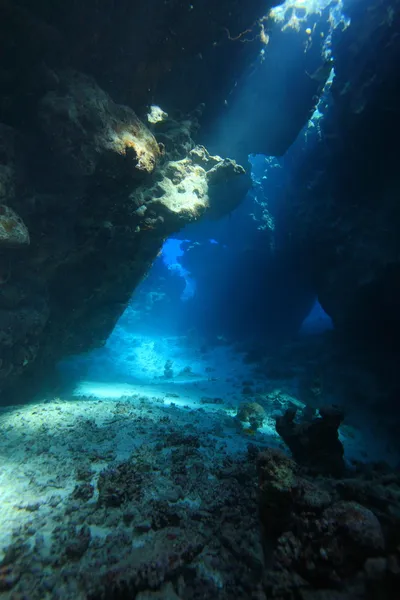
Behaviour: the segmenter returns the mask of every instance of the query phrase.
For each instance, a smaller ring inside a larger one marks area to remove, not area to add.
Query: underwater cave
[[[400,0],[220,0],[166,1],[98,0],[64,3],[59,0],[0,0],[0,600],[271,600],[398,600],[400,585],[400,426],[398,365],[400,358],[400,184],[398,142],[400,135]]]

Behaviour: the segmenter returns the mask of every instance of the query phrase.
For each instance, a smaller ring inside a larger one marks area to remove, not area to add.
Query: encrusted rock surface
[[[9,203],[16,195],[17,187],[20,182],[18,177],[21,173],[19,168],[20,156],[18,150],[18,135],[14,128],[0,123],[0,202],[8,201]]]
[[[181,222],[199,218],[207,209],[212,215],[228,213],[242,200],[243,188],[242,183],[246,186],[250,184],[244,168],[238,165],[232,160],[210,155],[204,147],[196,146],[191,149],[186,157],[179,160],[172,160],[165,163],[155,176],[153,184],[141,186],[133,192],[132,197],[134,204],[138,206],[136,214],[146,218],[144,227],[155,227],[160,222],[165,229],[164,223]],[[226,185],[232,184],[232,193],[227,203],[225,197]],[[244,176],[239,185],[235,184],[237,176]],[[156,214],[159,220],[153,219]]]
[[[57,155],[59,168],[74,176],[101,176],[103,169],[115,180],[124,175],[128,180],[138,178],[143,170],[145,176],[153,172],[161,153],[155,138],[130,108],[115,104],[106,92],[101,89],[91,77],[72,71],[56,74],[58,81],[56,89],[48,91],[39,103],[39,122],[51,149]]]
[[[275,598],[279,600],[397,600],[400,577],[400,544],[399,474],[382,465],[355,465],[339,479],[314,475],[281,450],[265,447],[266,436],[255,437],[252,445],[232,426],[236,418],[220,411],[205,413],[200,401],[195,409],[164,405],[163,396],[148,397],[137,394],[119,401],[65,398],[1,411],[0,419],[3,433],[1,478],[2,496],[0,579],[0,600],[58,598],[62,600],[93,600],[131,598],[138,600],[258,599]]]

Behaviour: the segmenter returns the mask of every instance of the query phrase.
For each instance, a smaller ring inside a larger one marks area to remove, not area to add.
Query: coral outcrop
[[[266,414],[264,409],[261,405],[256,402],[246,402],[248,403],[243,403],[239,406],[237,414],[237,418],[242,422],[249,422],[250,426],[253,430],[256,430],[262,426],[266,417]]]

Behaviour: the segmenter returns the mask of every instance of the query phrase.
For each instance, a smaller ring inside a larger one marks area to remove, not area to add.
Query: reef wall
[[[210,147],[212,153],[231,156],[240,162],[250,153],[283,154],[296,137],[316,103],[316,96],[324,81],[318,77],[311,77],[324,63],[320,53],[322,38],[318,36],[329,28],[327,20],[322,19],[311,46],[308,34],[290,29],[282,31],[282,24],[265,19],[269,9],[280,1],[249,0],[245,5],[239,0],[205,0],[198,2],[151,0],[139,3],[128,0],[90,0],[84,3],[71,3],[66,10],[63,0],[45,1],[21,0],[16,3],[9,0],[0,0],[0,53],[2,57],[0,80],[3,90],[0,103],[0,122],[19,125],[22,119],[29,122],[35,104],[52,77],[49,68],[72,68],[92,75],[101,87],[119,103],[131,106],[140,117],[146,112],[148,104],[160,104],[169,114],[173,111],[190,112],[200,103],[204,105],[201,136],[198,141]]]
[[[283,244],[287,249],[291,247],[293,252],[311,272],[322,306],[332,318],[336,328],[355,340],[368,340],[379,347],[398,346],[400,327],[399,305],[400,295],[400,243],[399,239],[400,215],[398,199],[400,187],[398,163],[400,76],[398,68],[400,56],[400,39],[398,33],[400,25],[399,2],[381,2],[369,1],[367,11],[365,2],[347,2],[344,7],[351,20],[351,26],[343,31],[335,30],[332,41],[335,75],[324,117],[318,123],[318,134],[313,134],[313,143],[303,145],[299,152],[299,144],[286,161],[291,176],[282,196],[281,223],[286,232]]]

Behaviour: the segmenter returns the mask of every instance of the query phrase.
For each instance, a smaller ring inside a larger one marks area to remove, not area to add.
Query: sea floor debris
[[[266,574],[265,541],[261,534],[259,507],[265,488],[259,489],[258,465],[263,452],[285,452],[285,447],[274,428],[278,405],[282,413],[292,402],[288,391],[262,392],[263,382],[239,357],[233,367],[237,376],[232,378],[218,363],[210,378],[144,381],[142,385],[80,383],[77,393],[0,410],[1,452],[0,482],[1,498],[0,527],[0,600],[45,599],[150,598],[192,600],[203,598],[265,598],[273,589],[277,599],[295,597],[279,591],[282,582],[275,581],[283,546],[293,543],[305,548],[306,534],[283,529],[284,540],[277,541],[273,569]],[[373,519],[368,511],[378,504],[383,530],[389,522],[399,524],[395,509],[400,480],[392,471],[379,472],[355,465],[343,479],[321,478],[316,481],[291,460],[294,505],[287,508],[303,529],[306,511],[322,528],[321,519],[344,514],[340,502],[357,503],[357,514],[371,523]],[[237,406],[248,399],[243,382],[258,390],[257,401],[263,404],[265,415],[264,424],[255,431],[238,421]],[[308,600],[319,587],[290,555],[293,583],[290,594],[300,589]],[[364,554],[364,560],[393,560],[380,549],[380,553]],[[94,398],[95,390],[103,389],[103,399]],[[345,439],[354,444],[357,432]],[[346,586],[349,574],[340,572]],[[314,541],[306,552],[317,551]],[[106,390],[120,391],[109,398]],[[326,515],[320,515],[321,501]],[[352,577],[360,566],[357,560]],[[385,579],[389,567],[383,569]]]

